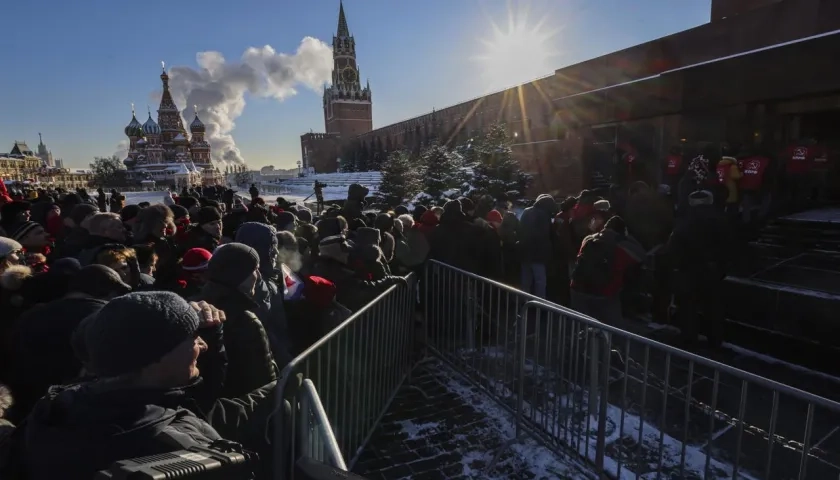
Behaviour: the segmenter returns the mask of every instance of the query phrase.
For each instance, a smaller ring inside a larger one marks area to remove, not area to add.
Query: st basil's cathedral
[[[136,181],[151,180],[159,184],[169,184],[179,186],[202,184],[207,185],[215,185],[223,183],[223,175],[212,163],[209,143],[205,139],[205,126],[198,117],[196,111],[187,133],[179,110],[175,104],[169,88],[169,77],[164,68],[160,76],[163,87],[157,121],[153,120],[150,111],[146,121],[140,124],[132,107],[132,118],[124,131],[129,140],[128,153],[127,157],[123,162],[128,170],[129,178]]]

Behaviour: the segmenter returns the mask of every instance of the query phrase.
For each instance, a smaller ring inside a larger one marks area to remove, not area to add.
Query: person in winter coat
[[[547,267],[552,264],[552,219],[556,213],[557,206],[553,197],[546,194],[538,196],[534,205],[526,209],[521,215],[518,243],[520,254],[522,260],[521,287],[523,291],[530,293],[541,298],[546,298],[547,276]]]
[[[677,316],[683,339],[688,342],[696,342],[698,333],[703,332],[712,345],[719,346],[723,340],[723,310],[721,300],[721,293],[728,263],[732,260],[730,253],[734,235],[723,214],[714,204],[714,195],[706,190],[692,193],[689,197],[688,209],[678,219],[667,246],[673,269],[672,283],[678,308]]]
[[[85,240],[84,247],[77,257],[81,265],[85,266],[93,263],[102,246],[116,244],[123,245],[126,240],[126,230],[121,218],[118,214],[112,213],[96,213],[87,220],[85,224],[88,232],[88,236]]]
[[[107,208],[108,202],[107,196],[103,188],[99,187],[97,190],[97,206],[100,212],[107,212]]]
[[[255,184],[252,183],[249,189],[249,193],[252,199],[252,200],[258,197],[259,195],[259,191]]]
[[[158,204],[142,209],[138,214],[137,221],[134,225],[134,241],[140,244],[152,245],[158,257],[156,279],[164,284],[170,284],[175,281],[177,272],[178,249],[171,237],[175,230],[173,212],[163,204]]]
[[[354,233],[353,242],[353,248],[350,254],[348,263],[357,273],[361,277],[372,280],[381,280],[391,274],[386,256],[380,247],[383,242],[380,231],[374,228],[364,227],[360,227]]]
[[[8,236],[22,224],[30,221],[31,215],[31,203],[23,201],[14,201],[0,206],[0,227]]]
[[[462,204],[456,200],[450,200],[444,206],[439,225],[432,231],[429,237],[430,251],[429,258],[471,272],[480,272],[482,268],[481,261],[485,256],[481,249],[485,246],[481,241],[482,233],[477,226],[470,222],[462,210]]]
[[[7,269],[14,265],[20,265],[22,257],[23,246],[18,242],[7,237],[0,236],[0,276]]]
[[[426,236],[428,239],[433,231],[439,223],[441,214],[436,212],[432,209],[423,212],[420,217],[416,222],[414,228],[419,232]]]
[[[586,237],[583,242],[572,274],[571,287],[571,306],[575,310],[605,323],[615,325],[623,319],[620,295],[624,282],[626,269],[645,260],[645,252],[637,242],[628,236],[626,224],[620,217],[614,216],[607,221],[602,231]]]
[[[210,350],[198,333],[217,328],[224,320],[224,314],[206,304],[190,304],[176,295],[166,292],[138,292],[114,299],[79,327],[85,356],[97,379],[79,384],[53,388],[38,403],[16,434],[20,440],[15,456],[25,478],[33,480],[60,478],[90,478],[116,461],[141,456],[161,454],[197,446],[207,446],[222,438],[242,443],[246,449],[259,452],[264,461],[271,461],[271,451],[265,440],[266,421],[274,409],[273,382],[236,399],[212,399],[196,397],[201,385],[198,356],[220,355],[219,350]]]
[[[365,205],[365,199],[369,193],[369,189],[359,184],[351,184],[348,188],[348,195],[341,213],[342,216],[349,221],[353,219],[362,217],[362,211]]]
[[[291,360],[287,318],[285,314],[283,294],[286,286],[281,280],[281,272],[277,265],[278,249],[279,244],[276,234],[276,229],[272,226],[255,222],[246,222],[239,227],[236,236],[235,241],[253,248],[257,253],[260,260],[259,267],[260,277],[255,290],[254,301],[259,305],[259,309],[255,312],[262,322],[270,340],[275,359],[282,368]]]
[[[118,273],[103,265],[88,265],[74,274],[65,295],[56,300],[36,306],[24,312],[17,321],[17,346],[14,363],[16,372],[14,385],[17,401],[15,411],[25,417],[36,400],[45,394],[50,386],[70,383],[80,375],[82,366],[72,350],[71,337],[77,326],[87,317],[99,311],[110,299],[131,292],[130,286],[123,282]]]
[[[84,204],[79,204],[72,207],[72,213],[63,219],[65,227],[61,235],[56,240],[55,258],[76,257],[85,248],[89,234],[87,229],[88,219],[98,212],[95,206]]]
[[[200,208],[195,218],[196,222],[187,232],[184,240],[180,246],[183,252],[193,248],[202,248],[212,253],[219,246],[222,236],[223,224],[221,212],[216,207],[207,206]]]
[[[218,248],[211,258],[207,268],[207,281],[196,298],[207,302],[224,311],[226,315],[223,338],[228,357],[227,373],[223,383],[222,396],[233,397],[243,395],[277,378],[277,372],[267,334],[256,313],[259,307],[254,298],[256,285],[260,277],[259,271],[260,257],[253,248],[237,243],[231,243]]]
[[[348,265],[351,247],[343,233],[321,239],[319,247],[319,256],[313,267],[313,275],[326,279],[333,283],[336,288],[336,301],[344,307],[351,311],[357,311],[394,284],[405,284],[405,278],[394,276],[387,276],[378,280],[371,280],[360,274]]]

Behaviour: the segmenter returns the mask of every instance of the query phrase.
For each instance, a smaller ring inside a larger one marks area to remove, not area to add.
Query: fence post
[[[609,383],[609,375],[611,355],[611,344],[609,334],[603,330],[599,330],[596,336],[600,345],[601,355],[600,362],[601,368],[599,369],[600,391],[600,399],[598,407],[598,424],[596,440],[595,463],[596,471],[601,478],[605,478],[603,469],[604,465],[606,434],[607,412],[609,405],[608,401]]]
[[[588,408],[588,414],[594,417],[597,413],[598,397],[598,393],[600,380],[599,367],[601,357],[599,353],[600,349],[599,335],[599,331],[593,328],[588,328],[589,344],[589,393],[587,406]]]
[[[530,301],[521,308],[519,320],[519,335],[520,340],[519,345],[518,372],[519,376],[517,384],[518,385],[516,413],[516,437],[518,438],[521,434],[523,418],[524,398],[525,366],[526,358],[527,336],[527,322],[528,324],[527,313]]]

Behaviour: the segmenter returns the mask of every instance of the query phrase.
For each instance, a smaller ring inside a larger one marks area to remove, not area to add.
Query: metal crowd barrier
[[[292,415],[288,420],[282,415],[276,415],[274,436],[277,455],[277,471],[286,473],[278,478],[294,478],[294,460],[300,456],[299,447],[308,448],[306,434],[301,435],[301,430],[310,428],[309,418],[300,406],[306,405],[307,379],[323,400],[323,411],[333,431],[339,454],[347,461],[345,467],[350,470],[402,384],[409,375],[415,364],[415,276],[411,273],[406,279],[409,287],[393,285],[363,308],[351,316],[288,364],[281,373],[277,388],[278,401],[289,401],[292,407]]]
[[[302,425],[301,444],[301,455],[347,472],[347,467],[331,426],[314,384],[309,378],[301,382],[300,407]]]
[[[840,403],[832,401],[598,322],[594,319],[499,283],[435,261],[428,261],[424,289],[428,353],[439,357],[514,414],[517,434],[526,433],[558,452],[575,452],[593,464],[598,474],[616,478],[711,478],[818,479],[837,478],[840,474],[840,448],[836,446],[840,416]]]

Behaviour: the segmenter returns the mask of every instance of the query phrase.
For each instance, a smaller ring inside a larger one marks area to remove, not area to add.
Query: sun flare
[[[500,25],[491,21],[488,36],[480,39],[483,49],[482,53],[473,58],[481,65],[481,74],[488,84],[488,88],[494,89],[507,87],[550,74],[556,69],[555,58],[558,54],[553,41],[559,31],[546,27],[546,16],[536,22],[530,22],[527,8],[514,12],[509,7],[506,24]]]

